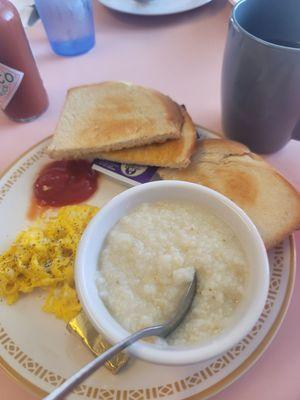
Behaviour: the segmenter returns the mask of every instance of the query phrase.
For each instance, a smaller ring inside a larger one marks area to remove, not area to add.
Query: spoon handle
[[[159,326],[153,326],[153,327],[144,329],[137,332],[129,336],[123,340],[113,346],[108,350],[94,359],[65,381],[62,385],[58,387],[43,399],[46,400],[59,400],[64,398],[68,394],[72,391],[72,389],[78,385],[101,366],[109,359],[127,347],[143,337],[157,335],[161,327]]]

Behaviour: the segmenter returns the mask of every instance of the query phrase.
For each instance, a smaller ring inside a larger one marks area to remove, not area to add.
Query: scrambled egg
[[[81,308],[75,289],[73,270],[77,246],[85,227],[98,210],[97,207],[87,205],[64,206],[55,213],[45,213],[29,228],[21,232],[8,250],[0,256],[0,297],[5,299],[8,304],[12,304],[18,300],[20,293],[30,293],[36,288],[42,288],[48,293],[43,308],[44,312],[53,313],[58,318],[68,321],[77,315]]]

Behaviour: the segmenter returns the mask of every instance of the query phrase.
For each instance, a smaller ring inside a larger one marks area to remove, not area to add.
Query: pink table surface
[[[195,121],[214,130],[221,131],[220,110],[220,72],[228,19],[231,7],[226,0],[214,0],[209,4],[196,10],[179,15],[155,18],[151,17],[136,17],[112,12],[95,2],[95,16],[97,43],[95,48],[88,54],[74,58],[61,58],[52,53],[40,22],[28,31],[28,35],[42,76],[49,95],[50,107],[44,115],[32,123],[24,124],[15,124],[0,114],[0,171],[4,170],[14,159],[27,149],[51,133],[56,123],[67,89],[73,86],[107,80],[120,80],[131,81],[155,88],[169,94],[180,103],[184,103]],[[275,339],[255,366],[236,382],[213,398],[215,400],[231,400],[236,399],[251,400],[255,398],[267,400],[300,399],[300,348],[299,344],[300,324],[300,274],[298,274],[294,292],[288,313],[280,330]],[[300,190],[300,142],[291,141],[283,150],[267,158]],[[36,398],[0,370],[0,400],[32,400]],[[300,251],[300,233],[296,233],[297,250]]]

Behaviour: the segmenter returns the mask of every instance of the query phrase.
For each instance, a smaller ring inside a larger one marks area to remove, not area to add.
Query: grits
[[[168,320],[172,315],[196,269],[199,280],[198,288],[191,310],[182,324],[167,340],[169,344],[180,345],[201,343],[221,333],[231,322],[245,294],[248,280],[248,267],[245,256],[238,239],[229,227],[220,219],[193,203],[172,201],[164,202],[144,203],[120,220],[109,233],[100,257],[96,281],[100,296],[110,312],[126,330],[133,332],[148,326]]]

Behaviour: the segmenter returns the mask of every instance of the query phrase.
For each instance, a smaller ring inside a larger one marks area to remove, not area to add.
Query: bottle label
[[[18,70],[12,68],[0,63],[0,107],[4,110],[7,106],[13,97],[21,83],[24,76],[24,73]]]

